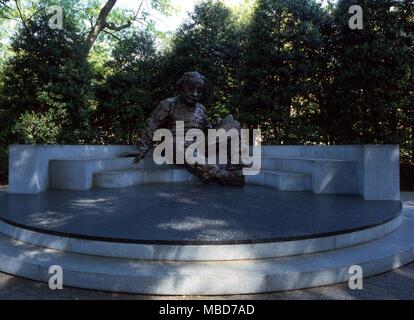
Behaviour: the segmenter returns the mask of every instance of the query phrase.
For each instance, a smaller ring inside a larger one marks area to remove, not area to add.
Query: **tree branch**
[[[87,50],[90,51],[100,32],[105,28],[106,20],[110,12],[113,8],[117,1],[118,0],[108,0],[101,10],[94,26],[88,35],[86,41],[87,46]]]
[[[103,28],[103,32],[117,39],[117,40],[121,41],[121,38],[120,38],[114,34],[104,29]]]
[[[22,23],[22,21],[14,18],[3,15],[0,15],[0,19],[5,19],[15,21],[19,23]]]
[[[16,8],[19,14],[21,21],[22,19],[22,25],[23,23],[24,27],[27,27],[26,22],[24,18],[21,10],[19,4],[18,5],[19,0],[14,0],[15,4],[16,4]]]
[[[92,26],[90,31],[86,39],[87,48],[88,52],[89,52],[100,33],[106,29],[114,31],[120,31],[125,29],[131,26],[133,21],[139,22],[138,15],[139,15],[144,4],[148,4],[146,0],[140,0],[140,2],[136,12],[133,12],[133,15],[127,23],[122,25],[117,26],[113,23],[107,21],[108,16],[111,11],[116,4],[117,0],[107,0],[107,1],[100,11],[97,19]],[[109,32],[105,32],[107,33],[119,39],[119,38]]]
[[[13,9],[8,3],[8,0],[0,0],[0,4],[1,4],[5,7],[10,10],[14,10]]]
[[[144,2],[144,0],[141,0],[141,1],[136,13],[135,14],[133,20],[137,20],[137,18],[140,12]]]
[[[32,18],[38,14],[38,13],[42,11],[42,9],[38,9],[40,10],[37,10],[30,16],[29,17],[27,20],[28,21],[32,20]]]
[[[116,25],[110,22],[106,22],[104,26],[104,28],[107,28],[114,31],[120,31],[122,30],[130,27],[132,23],[129,21],[128,23],[120,26],[116,26]]]

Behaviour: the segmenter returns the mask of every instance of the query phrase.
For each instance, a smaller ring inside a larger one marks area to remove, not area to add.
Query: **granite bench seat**
[[[155,169],[143,169],[121,170],[102,172],[95,173],[93,176],[93,187],[106,189],[117,188],[123,188],[137,185],[155,183],[170,183],[177,182],[198,181],[197,177],[189,173],[186,169],[171,165],[172,166],[161,166],[161,168]]]
[[[137,168],[139,167],[133,162],[133,158],[107,157],[95,157],[93,158],[63,159],[49,159],[49,180],[50,188],[54,189],[77,190],[88,190],[92,188],[93,173],[111,170],[117,170]]]
[[[261,172],[257,175],[246,176],[246,182],[249,184],[254,184],[266,186],[274,188],[281,191],[312,191],[312,176],[308,174],[302,173],[285,171],[281,171],[261,170]]]
[[[315,193],[350,194],[358,193],[358,161],[337,159],[319,158],[292,156],[284,156],[268,155],[266,156],[262,156],[261,164],[263,170],[276,171],[285,171],[305,173],[312,175],[312,189]]]

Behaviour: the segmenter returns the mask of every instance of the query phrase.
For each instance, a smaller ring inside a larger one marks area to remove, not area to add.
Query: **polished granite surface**
[[[295,240],[343,233],[359,230],[381,224],[399,216],[402,204],[398,201],[364,201],[362,197],[354,195],[318,195],[308,192],[280,192],[267,187],[250,185],[240,188],[211,185],[180,183],[182,184],[156,184],[113,190],[68,191],[52,190],[36,195],[8,195],[5,190],[0,190],[0,219],[15,225],[38,231],[42,230],[48,233],[97,240],[139,243],[174,244],[251,243],[259,242]]]

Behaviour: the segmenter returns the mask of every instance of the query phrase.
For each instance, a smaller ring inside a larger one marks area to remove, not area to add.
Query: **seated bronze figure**
[[[186,72],[178,82],[179,95],[175,97],[169,98],[160,102],[148,119],[146,128],[141,133],[141,138],[138,144],[138,151],[124,156],[134,156],[136,161],[142,159],[148,151],[154,148],[153,143],[154,132],[158,129],[163,128],[171,130],[174,136],[176,132],[176,121],[184,121],[184,131],[186,132],[191,129],[199,129],[205,132],[213,127],[209,120],[207,111],[201,101],[205,94],[206,84],[206,80],[204,76],[197,72]],[[246,183],[240,166],[228,164],[227,166],[222,166],[214,164],[190,164],[186,162],[184,164],[185,168],[200,179],[204,183],[208,183],[213,182],[225,185],[242,186]],[[227,131],[233,128],[239,131],[241,127],[239,122],[235,120],[231,115],[219,122],[215,129],[223,128]]]

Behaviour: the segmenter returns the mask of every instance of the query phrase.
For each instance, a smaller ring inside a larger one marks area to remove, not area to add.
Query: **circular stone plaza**
[[[349,271],[352,266],[361,266],[365,276],[376,275],[399,267],[414,260],[414,215],[403,210],[399,197],[399,146],[361,146],[330,147],[282,146],[262,146],[262,169],[258,175],[246,177],[246,186],[241,188],[201,183],[183,168],[175,166],[157,166],[150,155],[136,165],[131,158],[118,157],[124,152],[134,150],[128,146],[11,146],[10,151],[10,185],[0,193],[0,271],[48,283],[50,266],[62,266],[65,286],[119,292],[164,295],[213,295],[261,293],[306,288],[348,281],[351,275]]]

